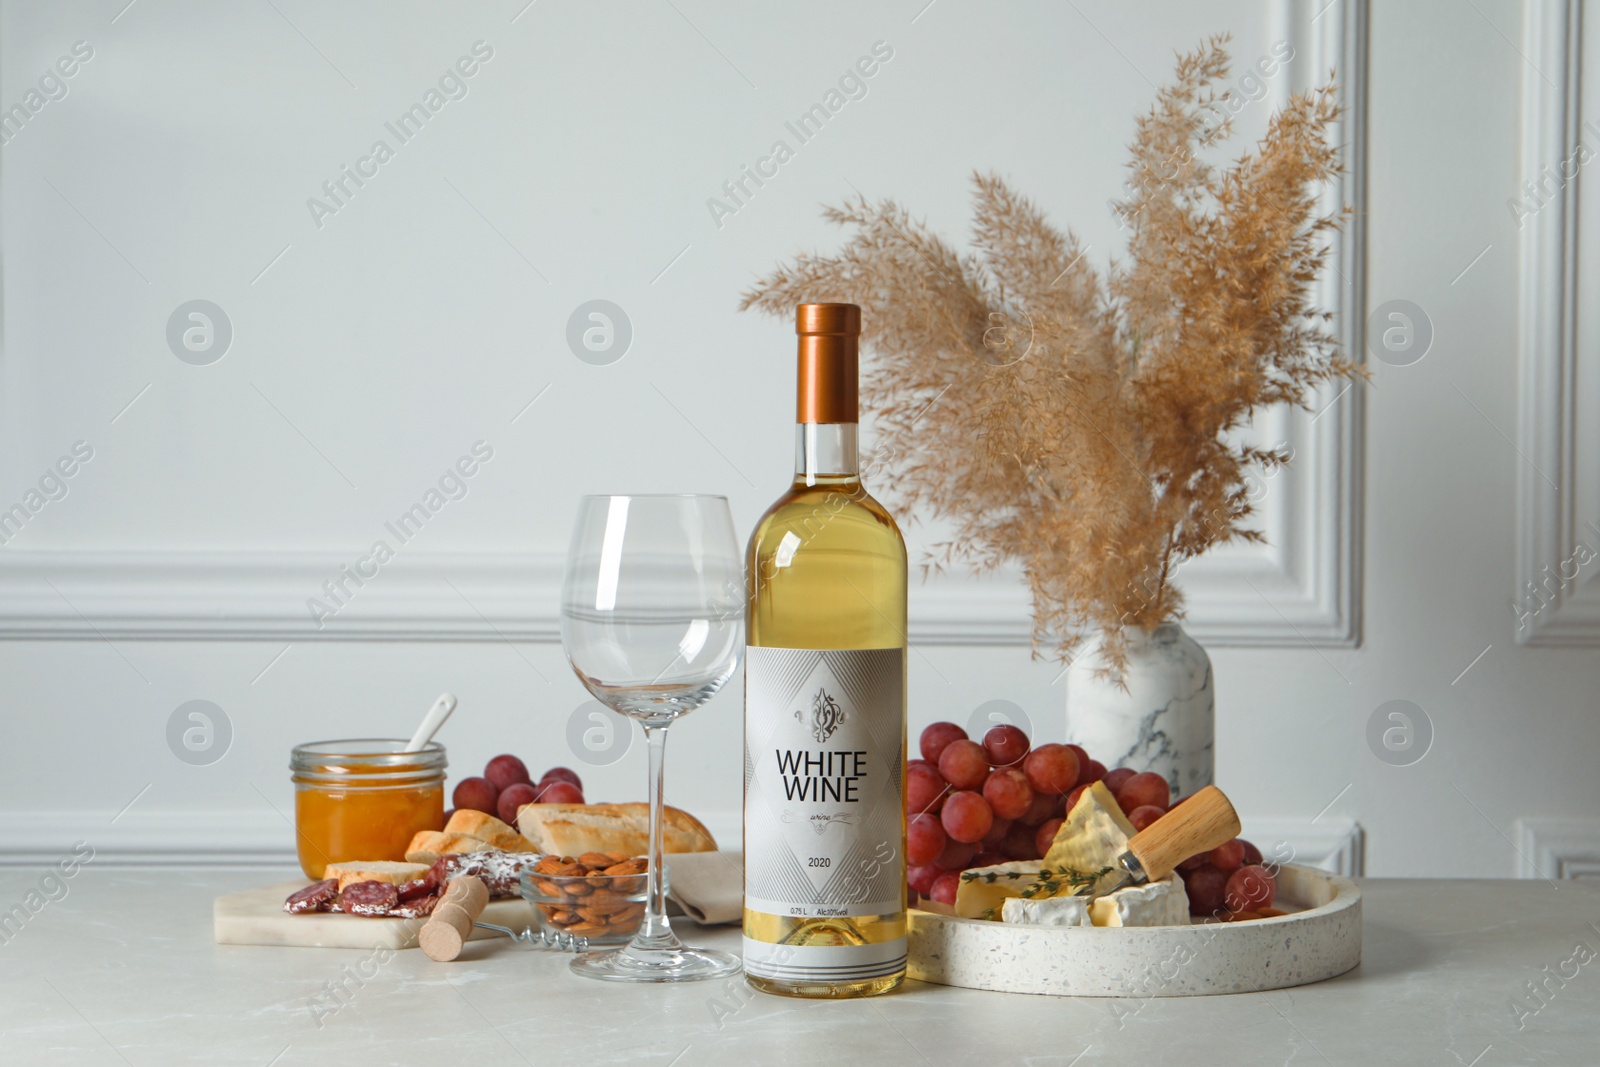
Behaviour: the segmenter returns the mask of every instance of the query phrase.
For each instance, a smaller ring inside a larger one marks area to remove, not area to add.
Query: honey
[[[295,747],[290,764],[296,789],[295,820],[297,854],[303,871],[311,879],[321,879],[327,864],[357,860],[403,860],[408,844],[417,831],[443,828],[445,752],[443,746],[433,742],[417,753],[404,753],[404,740],[359,739],[308,744]]]

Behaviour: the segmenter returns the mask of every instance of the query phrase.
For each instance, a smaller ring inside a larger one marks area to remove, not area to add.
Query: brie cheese
[[[1093,901],[1088,908],[1088,915],[1094,926],[1115,927],[1189,925],[1188,899],[1181,876],[1175,870],[1166,878],[1159,881],[1124,888]]]
[[[1054,898],[1034,899],[1015,897],[1005,900],[1002,909],[1002,920],[1007,923],[1019,923],[1050,926],[1090,926],[1090,906],[1087,898],[1079,896],[1059,896]]]

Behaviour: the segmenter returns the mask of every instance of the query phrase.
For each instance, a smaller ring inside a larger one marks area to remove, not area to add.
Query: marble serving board
[[[402,949],[415,947],[423,919],[376,918],[326,913],[290,914],[281,910],[286,897],[309,883],[302,879],[220,896],[213,899],[214,939],[219,944],[368,949],[379,948]],[[520,930],[534,924],[532,907],[523,899],[501,899],[489,901],[479,920]],[[499,936],[491,931],[474,929],[471,940]]]
[[[1313,868],[1286,864],[1277,872],[1278,905],[1291,914],[1260,920],[1180,926],[1120,928],[1051,927],[964,919],[918,910],[909,912],[909,976],[927,982],[986,990],[1053,995],[1109,997],[1169,997],[1250,992],[1307,984],[1345,973],[1360,963],[1362,938],[1361,893],[1351,880]]]

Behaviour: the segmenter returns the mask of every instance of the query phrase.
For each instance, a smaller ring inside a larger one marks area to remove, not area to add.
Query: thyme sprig
[[[988,885],[1002,879],[1015,881],[1027,878],[1034,879],[1029,885],[1022,888],[1018,895],[1024,898],[1055,897],[1064,885],[1075,891],[1083,887],[1092,885],[1112,869],[1109,865],[1093,873],[1085,873],[1072,868],[1062,868],[1058,870],[1043,868],[1036,872],[1021,871],[1007,872],[988,870],[963,871],[960,877],[963,882],[982,881]]]

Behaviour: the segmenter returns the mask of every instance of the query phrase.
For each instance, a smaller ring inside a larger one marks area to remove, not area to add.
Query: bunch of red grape
[[[1258,917],[1263,914],[1281,914],[1272,908],[1276,891],[1274,875],[1262,862],[1262,854],[1252,843],[1240,838],[1234,838],[1223,845],[1185,860],[1178,868],[1188,895],[1191,915],[1230,919]]]
[[[906,780],[908,885],[919,895],[948,905],[954,902],[961,870],[1040,858],[1047,852],[1066,815],[1092,783],[1102,780],[1136,830],[1144,830],[1168,811],[1171,801],[1168,782],[1159,774],[1122,768],[1109,771],[1078,745],[1048,743],[1032,749],[1027,735],[1015,725],[994,726],[976,743],[955,723],[937,722],[924,729],[919,742],[921,758],[909,761]],[[1183,871],[1193,915],[1254,911],[1271,905],[1276,887],[1255,846],[1236,838],[1225,845],[1185,861]]]
[[[585,803],[581,781],[576,773],[566,767],[555,767],[545,772],[537,786],[533,783],[525,763],[515,755],[501,754],[488,761],[483,777],[467,777],[458,782],[452,794],[453,809],[445,813],[445,822],[456,809],[472,809],[496,816],[515,827],[517,808],[528,803]]]

